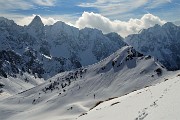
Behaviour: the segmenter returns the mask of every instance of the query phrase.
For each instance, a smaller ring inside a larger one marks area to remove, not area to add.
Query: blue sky
[[[91,19],[97,18],[110,23],[112,28],[114,23],[120,22],[121,23],[126,21],[126,22],[130,23],[132,18],[137,25],[136,20],[137,18],[140,22],[144,22],[143,20],[147,18],[146,13],[147,14],[151,14],[151,17],[147,17],[152,21],[156,17],[156,24],[158,20],[161,23],[164,23],[163,20],[172,22],[176,21],[180,21],[180,0],[0,0],[0,15],[14,20],[19,24],[23,25],[28,24],[34,15],[40,15],[46,23],[52,23],[58,20],[60,20],[70,24],[75,25],[78,27],[75,23],[79,22],[79,25],[84,23],[77,21],[80,19],[84,21],[87,17]],[[92,22],[88,27],[95,27]],[[134,27],[131,23],[129,27]],[[147,26],[142,23],[141,25]],[[89,14],[92,12],[93,14]],[[142,17],[145,16],[146,18]]]
[[[71,17],[72,15],[72,20],[81,16],[84,11],[98,13],[112,20],[117,19],[123,20],[127,20],[131,18],[138,18],[142,16],[143,14],[150,13],[159,17],[167,21],[175,21],[180,19],[180,0],[1,0],[0,3],[0,15],[2,16],[15,15],[21,15],[26,16],[34,14],[37,14],[43,16],[67,16]]]

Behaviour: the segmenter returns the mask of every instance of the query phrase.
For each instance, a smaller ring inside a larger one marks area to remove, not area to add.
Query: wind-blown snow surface
[[[153,86],[147,87],[143,89],[133,92],[129,94],[112,100],[106,101],[102,103],[98,106],[93,109],[83,116],[80,117],[76,120],[112,120],[110,119],[117,120],[179,120],[180,118],[179,114],[180,108],[180,101],[179,103],[180,95],[179,93],[180,89],[180,76],[174,75],[167,77],[165,82],[160,83]]]
[[[86,68],[82,68],[59,74],[48,80],[44,83],[38,86],[8,98],[0,101],[0,119],[3,120],[21,120],[19,119],[34,120],[40,119],[47,120],[71,120],[76,118],[82,114],[88,111],[98,102],[109,98],[122,96],[133,91],[143,88],[147,86],[153,85],[164,80],[165,75],[167,72],[152,58],[148,56],[144,56],[140,54],[130,47],[124,47],[115,53],[103,60],[96,64],[89,66]]]

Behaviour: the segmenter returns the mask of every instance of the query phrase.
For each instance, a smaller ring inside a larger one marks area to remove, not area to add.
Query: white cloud
[[[147,14],[143,15],[140,19],[132,19],[132,18],[128,21],[127,22],[118,20],[111,21],[111,20],[99,14],[96,14],[92,12],[91,13],[87,12],[84,12],[80,18],[76,21],[76,26],[80,28],[88,27],[95,28],[102,30],[104,33],[115,32],[119,33],[120,35],[124,37],[130,34],[138,33],[141,29],[145,29],[154,26],[156,24],[157,24],[161,25],[165,23],[165,21],[160,19],[160,18],[151,14]]]

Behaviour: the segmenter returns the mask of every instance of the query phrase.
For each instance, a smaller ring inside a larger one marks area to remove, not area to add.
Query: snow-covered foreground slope
[[[136,90],[141,89],[147,86],[153,85],[159,82],[164,81],[167,71],[163,68],[149,56],[144,56],[136,51],[131,47],[126,46],[116,52],[107,58],[103,60],[96,64],[86,67],[59,74],[48,80],[44,83],[38,86],[8,98],[0,101],[0,119],[3,120],[22,120],[20,119],[33,120],[41,119],[46,120],[71,120],[76,118],[82,114],[88,112],[97,102],[105,100],[109,98],[122,96]]]
[[[15,77],[10,77],[6,78],[0,77],[0,99],[4,99],[4,98],[17,93],[21,92],[34,87],[44,82],[44,80],[42,79],[36,78],[33,76],[26,73],[22,74],[24,75],[18,75],[14,78]]]
[[[112,100],[106,101],[102,103],[82,116],[77,119],[78,120],[112,120],[110,119],[117,120],[179,120],[180,118],[179,114],[180,108],[180,101],[179,103],[180,95],[179,93],[180,89],[180,73],[178,77],[178,75],[169,76],[165,81],[165,82],[160,83],[153,86],[147,87],[143,89],[139,90],[136,91],[129,94]]]

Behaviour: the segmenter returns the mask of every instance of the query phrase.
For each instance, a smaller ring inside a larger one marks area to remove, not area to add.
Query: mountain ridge
[[[120,49],[105,59],[95,64],[73,70],[60,73],[49,79],[43,83],[37,86],[13,96],[10,97],[0,102],[0,118],[3,120],[9,120],[11,119],[16,120],[23,119],[27,118],[27,120],[40,119],[51,119],[55,120],[62,119],[66,119],[73,120],[93,107],[97,102],[105,100],[109,98],[115,97],[122,96],[136,90],[143,88],[147,86],[153,85],[159,82],[164,81],[167,71],[151,57],[142,55],[135,50],[129,46],[125,46]],[[10,111],[9,105],[13,108]],[[16,105],[13,103],[19,103]],[[1,117],[1,114],[5,114]]]
[[[130,35],[129,36],[125,38],[125,40],[128,44],[132,46],[138,51],[146,55],[150,55],[155,57],[157,59],[169,70],[176,70],[180,69],[180,65],[179,63],[180,59],[180,55],[178,51],[180,50],[180,38],[179,40],[180,32],[180,27],[173,24],[174,23],[168,22],[161,26],[159,25],[155,25],[155,26],[141,31],[140,34],[136,34]]]
[[[1,33],[0,36],[1,50],[11,51],[18,56],[22,58],[21,65],[17,66],[15,65],[18,70],[21,71],[24,69],[24,71],[35,74],[36,73],[40,77],[46,79],[55,75],[60,72],[93,64],[103,59],[111,54],[123,46],[127,45],[119,35],[112,33],[112,35],[107,35],[103,34],[100,30],[89,28],[87,28],[80,30],[74,27],[68,25],[63,22],[57,22],[53,25],[44,25],[40,17],[36,16],[28,26],[19,26],[11,20],[4,18],[0,19],[0,29]],[[8,73],[13,71],[5,71],[6,68],[1,67],[1,69],[4,73]],[[33,64],[39,66],[38,69],[40,70],[36,70],[35,65],[33,68]],[[6,62],[4,58],[0,58],[4,60],[4,61],[1,61],[1,65]],[[13,60],[9,61],[12,65]],[[113,38],[113,36],[119,39]]]

